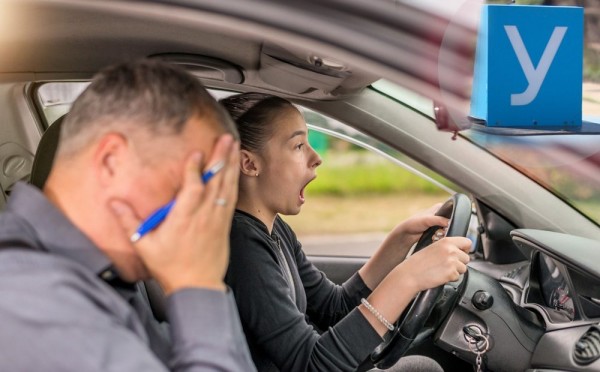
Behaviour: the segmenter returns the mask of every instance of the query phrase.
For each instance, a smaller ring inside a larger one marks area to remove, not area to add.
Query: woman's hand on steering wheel
[[[462,237],[444,237],[409,257],[394,270],[401,270],[405,271],[404,276],[409,278],[414,284],[415,293],[442,285],[448,282],[458,280],[460,275],[466,271],[470,258],[468,254],[471,248],[471,242],[468,238]]]
[[[439,209],[442,204],[438,203],[428,209],[414,215],[396,226],[388,235],[385,240],[377,251],[360,271],[361,276],[369,288],[373,289],[378,286],[385,277],[399,264],[405,259],[411,248],[428,229],[439,226],[445,228],[449,225],[449,218],[435,214]]]
[[[437,203],[429,208],[414,215],[397,225],[388,235],[380,249],[385,250],[391,250],[399,252],[409,251],[407,250],[416,243],[425,231],[434,226],[447,227],[449,222],[448,217],[440,216],[435,214],[443,203]],[[396,266],[406,257],[405,253],[395,261]],[[391,253],[387,256],[393,256]]]
[[[391,322],[395,322],[413,297],[421,291],[439,286],[451,281],[458,280],[460,274],[465,272],[469,257],[467,253],[470,248],[471,243],[469,239],[461,237],[446,237],[412,255],[399,265],[394,268],[375,290],[369,298],[374,306]],[[382,336],[387,330],[374,319],[369,316],[371,324]]]
[[[467,272],[466,264],[469,259],[468,253],[472,244],[466,237],[472,213],[471,201],[467,195],[457,193],[451,196],[435,214],[450,219],[446,231],[447,237],[436,241],[441,226],[432,226],[425,231],[415,246],[413,255],[395,268],[381,283],[381,287],[388,287],[394,283],[401,286],[396,289],[395,305],[402,305],[400,309],[406,308],[402,320],[390,333],[383,343],[374,350],[370,357],[370,361],[380,369],[386,369],[395,364],[398,360],[408,349],[423,327],[441,296],[444,289],[443,284],[449,281],[455,281],[459,279],[461,273]],[[391,313],[390,303],[385,304],[382,297],[382,306]],[[409,307],[407,296],[417,294]],[[398,319],[396,312],[391,319]],[[391,279],[397,276],[396,281]],[[372,297],[376,294],[374,290]]]

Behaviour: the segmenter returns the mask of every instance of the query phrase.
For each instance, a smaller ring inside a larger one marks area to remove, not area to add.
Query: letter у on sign
[[[544,129],[575,128],[582,126],[583,19],[583,8],[573,7],[500,5],[483,5],[481,22],[478,36],[471,107],[471,118],[490,127],[530,128]]]

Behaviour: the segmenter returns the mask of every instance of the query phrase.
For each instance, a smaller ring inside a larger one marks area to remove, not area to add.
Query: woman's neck
[[[236,208],[255,217],[264,223],[270,234],[272,231],[274,222],[276,217],[276,213],[271,211],[258,201],[260,199],[249,197],[240,192],[237,203]]]

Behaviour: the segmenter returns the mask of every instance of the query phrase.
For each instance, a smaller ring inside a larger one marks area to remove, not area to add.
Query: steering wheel
[[[419,292],[409,309],[400,318],[403,322],[399,323],[385,341],[377,347],[370,357],[371,361],[377,368],[384,369],[392,367],[402,357],[421,330],[443,292],[443,285]],[[449,223],[446,236],[466,236],[471,216],[471,202],[468,196],[457,193],[447,200],[435,214],[449,218]],[[413,253],[420,251],[432,243],[432,238],[440,227],[434,226],[426,230],[417,243]]]

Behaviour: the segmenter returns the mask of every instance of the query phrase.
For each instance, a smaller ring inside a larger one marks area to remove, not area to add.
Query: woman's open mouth
[[[301,189],[299,195],[299,199],[302,205],[305,201],[305,190],[309,183],[313,181],[316,177],[317,176],[313,176]]]

